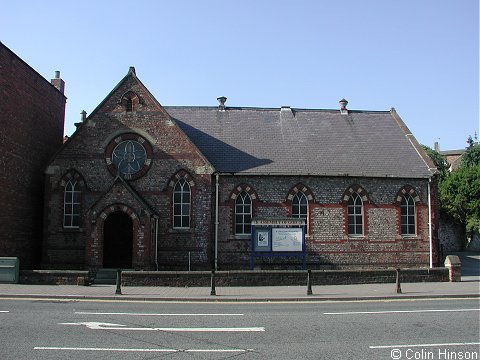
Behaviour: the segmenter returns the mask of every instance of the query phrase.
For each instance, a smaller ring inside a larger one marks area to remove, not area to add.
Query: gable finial
[[[136,75],[136,71],[134,66],[130,66],[129,69],[128,73],[132,73]]]

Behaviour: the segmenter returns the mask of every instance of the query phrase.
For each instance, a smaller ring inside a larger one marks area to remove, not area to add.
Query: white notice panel
[[[302,252],[302,228],[272,228],[272,251],[283,252]]]

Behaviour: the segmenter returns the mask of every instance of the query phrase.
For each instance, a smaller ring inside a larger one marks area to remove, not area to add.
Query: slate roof
[[[224,112],[215,107],[166,106],[165,108],[179,126],[219,172],[255,175],[305,175],[418,178],[429,178],[434,172],[433,164],[395,111],[349,111],[348,115],[341,114],[339,110],[318,110],[286,108],[279,109],[261,108],[243,108],[227,107]]]

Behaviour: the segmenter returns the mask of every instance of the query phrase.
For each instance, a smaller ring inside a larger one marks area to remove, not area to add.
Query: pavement
[[[312,294],[307,296],[307,286],[266,286],[244,287],[215,287],[215,295],[211,295],[212,288],[208,287],[141,287],[125,286],[121,288],[121,294],[116,294],[116,285],[95,285],[87,286],[65,285],[36,285],[14,284],[0,284],[0,299],[13,298],[39,299],[96,300],[142,301],[171,301],[212,302],[223,301],[227,302],[288,301],[344,301],[377,300],[451,298],[480,298],[480,253],[461,253],[461,259],[463,264],[461,282],[401,283],[401,293],[397,293],[396,283],[312,286]]]
[[[95,285],[87,286],[65,285],[34,285],[12,284],[0,284],[0,298],[60,299],[79,300],[116,300],[139,301],[189,301],[193,302],[240,301],[250,302],[255,301],[339,301],[378,300],[424,298],[479,298],[480,282],[476,281],[452,282],[408,283],[401,284],[402,294],[396,293],[396,284],[329,285],[312,287],[312,295],[307,295],[307,286],[233,287],[216,287],[216,295],[211,295],[211,287],[121,287],[122,294],[116,295],[116,285]]]

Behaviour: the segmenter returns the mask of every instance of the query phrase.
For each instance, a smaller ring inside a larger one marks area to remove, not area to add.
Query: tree
[[[422,145],[423,149],[425,150],[427,154],[432,160],[434,164],[437,168],[439,172],[439,175],[440,181],[444,179],[449,173],[450,164],[446,161],[446,156],[442,154],[437,151],[432,149],[426,145]]]
[[[475,165],[471,166],[467,164],[463,163],[460,167],[442,180],[439,184],[439,189],[441,205],[442,209],[456,220],[466,226],[467,234],[472,234],[473,231],[480,232],[480,165]]]
[[[469,145],[466,150],[464,154],[462,156],[462,164],[466,166],[479,166],[480,164],[480,145],[477,141],[476,143],[470,135],[467,141]]]

